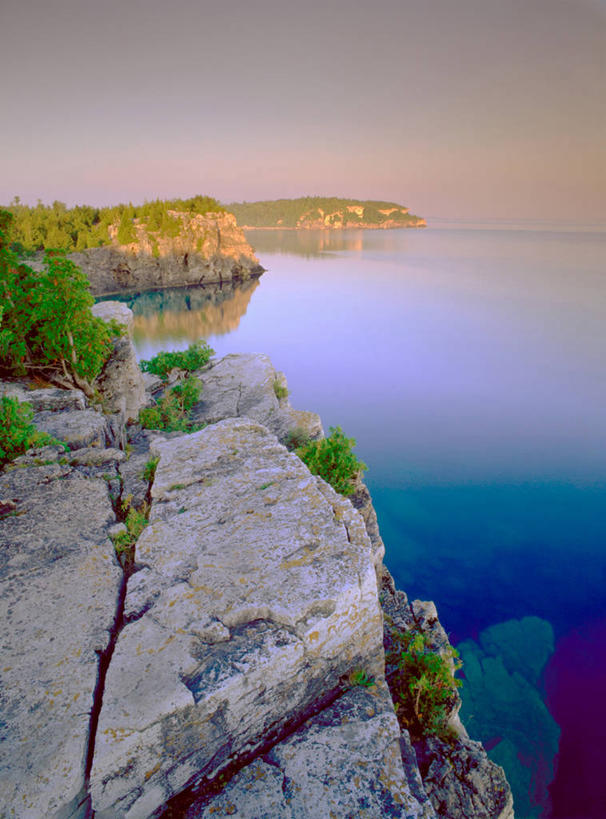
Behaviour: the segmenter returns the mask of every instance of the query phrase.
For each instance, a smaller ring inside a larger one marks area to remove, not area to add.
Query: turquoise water
[[[259,282],[233,292],[183,291],[135,300],[137,350],[142,358],[206,334],[217,353],[263,351],[287,374],[293,406],[319,411],[326,426],[339,424],[357,439],[387,549],[386,563],[409,596],[434,600],[453,642],[463,642],[471,670],[463,692],[469,732],[486,741],[495,759],[506,765],[516,792],[517,816],[602,817],[606,794],[594,743],[606,740],[606,706],[596,691],[605,678],[606,596],[606,368],[606,234],[598,232],[505,230],[431,230],[324,233],[250,232],[249,237],[267,271]],[[510,692],[500,712],[488,715],[479,690],[497,686]],[[542,657],[531,674],[525,657]],[[521,727],[510,715],[527,714]],[[586,701],[593,695],[590,721]]]

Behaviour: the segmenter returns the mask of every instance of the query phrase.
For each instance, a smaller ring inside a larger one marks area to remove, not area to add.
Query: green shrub
[[[306,429],[298,426],[290,430],[286,436],[285,445],[289,451],[292,451],[305,446],[310,442],[310,436]]]
[[[277,378],[273,383],[273,388],[275,396],[279,400],[285,398],[289,395],[289,391],[287,387],[280,383],[280,382]]]
[[[156,469],[159,462],[159,457],[151,457],[146,463],[141,476],[143,480],[149,483],[153,482],[155,475]]]
[[[352,450],[356,443],[354,439],[345,437],[340,427],[331,427],[329,437],[316,441],[312,441],[297,449],[296,453],[304,462],[312,473],[321,477],[331,485],[338,492],[345,496],[353,494],[354,490],[353,482],[360,472],[366,469],[366,464],[359,460]]]
[[[51,444],[60,444],[66,448],[64,444],[51,436],[38,430],[31,422],[34,414],[31,405],[26,402],[21,402],[15,398],[4,396],[0,399],[0,467],[23,454],[30,448],[43,446]]]
[[[450,661],[454,661],[455,672],[461,665],[456,649],[450,648],[445,656],[430,648],[426,635],[416,629],[405,632],[395,632],[395,651],[398,655],[396,672],[389,677],[388,681],[400,724],[409,731],[414,740],[430,733],[444,739],[449,739],[448,719],[457,699],[457,691],[462,682],[454,677]],[[394,659],[393,655],[387,659]]]
[[[366,671],[362,669],[354,669],[349,676],[349,681],[352,687],[357,686],[367,688],[371,687],[376,684],[374,677],[368,675]]]
[[[113,537],[113,542],[116,554],[121,563],[124,567],[132,565],[134,558],[134,551],[136,542],[144,529],[148,524],[146,509],[138,510],[128,504],[128,509],[124,522],[126,530]]]
[[[139,362],[142,371],[151,373],[160,376],[163,380],[167,379],[169,373],[173,368],[177,368],[192,372],[206,365],[215,351],[203,340],[191,344],[186,351],[162,351],[151,359]]]
[[[116,334],[115,327],[94,316],[91,311],[94,300],[90,292],[88,279],[75,264],[56,251],[48,251],[44,258],[44,270],[37,272],[21,262],[10,248],[9,238],[12,216],[8,211],[0,210],[0,301],[2,328],[0,332],[0,369],[14,375],[24,375],[28,373],[45,376],[62,386],[79,387],[91,398],[94,393],[91,385],[112,350],[112,337]]]
[[[197,425],[191,422],[188,416],[191,409],[199,399],[202,388],[201,382],[197,379],[189,377],[166,392],[154,407],[142,409],[139,415],[139,421],[144,428],[169,431],[176,431],[191,432],[201,429],[205,425]]]

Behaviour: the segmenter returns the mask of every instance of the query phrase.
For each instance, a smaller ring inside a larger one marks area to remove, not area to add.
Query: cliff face
[[[175,227],[172,231],[173,235],[164,235],[138,220],[133,223],[134,240],[126,245],[118,242],[118,225],[109,226],[111,245],[74,253],[69,256],[89,278],[93,295],[100,296],[128,291],[180,286],[248,279],[261,274],[263,270],[232,213],[208,213],[203,215],[177,211],[169,211]]]
[[[382,562],[384,550],[368,490],[360,483],[350,501],[337,494],[279,442],[296,426],[315,436],[323,434],[319,417],[295,410],[274,389],[286,381],[264,355],[226,356],[197,373],[205,386],[194,416],[209,425],[193,435],[161,434],[130,427],[130,458],[97,436],[94,440],[72,434],[76,413],[102,424],[104,416],[87,407],[84,395],[53,390],[35,399],[41,415],[71,416],[63,428],[73,450],[67,457],[55,446],[24,456],[0,476],[1,524],[0,607],[9,641],[2,663],[9,694],[2,705],[7,734],[0,750],[0,813],[10,816],[89,816],[91,808],[98,817],[223,816],[321,819],[331,816],[512,819],[511,795],[502,770],[488,760],[480,744],[469,741],[452,705],[453,741],[426,740],[412,745],[407,731],[399,726],[387,684],[393,671],[384,655],[394,630],[421,629],[435,652],[446,651],[449,643],[432,604],[411,602],[395,588]],[[134,504],[150,503],[149,524],[137,541],[133,565],[122,575],[108,537],[116,532],[116,515],[129,499]],[[151,454],[158,459],[155,476],[142,474]]]

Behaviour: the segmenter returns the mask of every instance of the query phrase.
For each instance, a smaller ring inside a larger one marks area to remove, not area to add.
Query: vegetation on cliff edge
[[[351,495],[355,490],[354,481],[367,467],[352,451],[356,443],[355,439],[346,437],[340,427],[330,427],[330,433],[328,437],[317,441],[311,441],[296,449],[296,453],[307,466],[312,474],[319,475],[338,492],[345,496]]]
[[[272,227],[293,228],[320,225],[327,227],[353,228],[363,225],[381,226],[387,223],[394,223],[403,227],[416,224],[420,218],[409,213],[406,207],[397,203],[371,200],[360,200],[331,197],[303,197],[295,199],[283,199],[252,202],[232,203],[226,206],[235,215],[239,225],[253,227]]]
[[[88,279],[76,265],[59,252],[49,251],[45,254],[43,271],[36,271],[22,261],[11,247],[12,213],[0,209],[0,374],[39,377],[67,388],[79,387],[91,398],[93,394],[92,383],[101,370],[112,349],[112,338],[123,332],[117,324],[106,322],[92,314],[91,310],[94,300],[90,292]]]
[[[138,219],[145,223],[148,232],[160,236],[174,236],[179,233],[181,225],[180,220],[171,215],[170,211],[197,214],[225,212],[225,207],[212,197],[198,195],[188,199],[156,200],[135,206],[131,203],[99,208],[83,205],[68,208],[64,203],[57,201],[48,206],[39,201],[35,207],[22,204],[17,196],[7,207],[14,217],[12,241],[14,250],[29,252],[51,249],[60,249],[66,252],[78,251],[111,244],[109,228],[112,224],[118,226],[118,242],[125,244],[135,241],[134,220]]]

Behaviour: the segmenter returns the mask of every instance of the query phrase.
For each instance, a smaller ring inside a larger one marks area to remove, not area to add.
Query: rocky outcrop
[[[213,423],[224,418],[245,416],[256,420],[267,427],[283,442],[287,439],[289,433],[297,429],[301,435],[314,439],[324,436],[321,420],[316,413],[294,409],[290,406],[285,376],[274,368],[268,356],[260,354],[230,354],[216,361],[211,361],[208,366],[197,374],[204,386],[201,398],[192,415],[196,422]]]
[[[134,228],[136,240],[126,245],[118,244],[118,225],[110,226],[109,231],[113,244],[70,254],[70,258],[80,267],[90,280],[92,294],[100,296],[135,290],[143,290],[237,280],[245,280],[261,274],[263,270],[231,213],[208,213],[204,215],[170,210],[170,218],[180,221],[180,227],[174,236],[162,235],[149,229],[145,223],[135,219]]]
[[[0,763],[0,815],[8,817],[65,817],[86,815],[90,728],[100,670],[100,659],[110,642],[123,577],[106,532],[115,519],[105,479],[87,477],[66,464],[59,464],[60,448],[48,448],[41,459],[24,457],[18,467],[0,474],[0,497],[12,499],[13,511],[0,521],[0,617],[3,625],[1,638]]]
[[[436,814],[425,792],[415,764],[411,772],[403,767],[400,743],[400,731],[386,685],[381,683],[368,688],[355,686],[346,691],[340,698],[234,776],[219,795],[194,802],[184,814],[186,819],[208,819],[212,817],[232,815],[244,819],[257,819],[262,816],[277,819],[308,819],[312,817],[354,817],[362,819],[381,817],[400,817],[410,819],[435,819]]]
[[[119,637],[107,677],[91,775],[92,802],[97,815],[147,816],[186,786],[212,779],[225,765],[253,752],[335,695],[352,668],[363,667],[371,674],[382,675],[382,625],[369,540],[362,522],[349,503],[319,479],[312,477],[297,456],[288,453],[264,427],[247,419],[222,421],[200,432],[156,445],[160,458],[152,490],[151,523],[137,543],[137,562],[142,568],[129,580],[125,606],[126,625]]]
[[[143,376],[138,364],[132,338],[134,323],[132,311],[124,304],[116,301],[104,301],[93,305],[92,313],[106,321],[115,321],[124,328],[124,334],[114,338],[112,352],[95,382],[95,387],[100,395],[104,411],[111,414],[118,414],[122,423],[137,421],[140,410],[147,404],[147,400]]]
[[[384,549],[368,489],[359,481],[350,502],[333,491],[280,443],[296,425],[315,435],[323,434],[318,416],[294,412],[285,394],[286,381],[265,356],[227,356],[198,372],[205,388],[195,414],[210,425],[193,435],[162,434],[130,426],[131,452],[85,444],[69,454],[52,445],[21,457],[0,476],[0,604],[6,625],[2,668],[5,697],[0,706],[6,741],[0,745],[0,814],[13,817],[68,816],[127,817],[174,816],[307,817],[483,817],[511,819],[511,795],[502,770],[488,760],[480,744],[470,741],[452,706],[450,743],[428,737],[414,742],[400,726],[386,685],[384,645],[387,649],[387,680],[396,667],[388,646],[397,629],[422,629],[432,650],[450,657],[448,641],[432,603],[411,602],[396,589],[381,560]],[[129,503],[149,510],[149,521],[123,574],[107,536],[125,532],[123,516]],[[67,418],[92,412],[70,393],[61,412],[58,398],[47,394],[31,399],[40,413]],[[142,473],[151,455],[158,459],[153,485]]]

